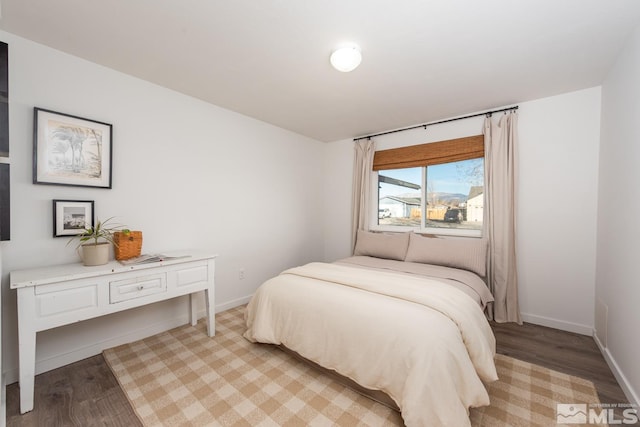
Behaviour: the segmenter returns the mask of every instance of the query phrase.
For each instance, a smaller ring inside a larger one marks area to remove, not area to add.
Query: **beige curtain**
[[[515,211],[516,193],[516,152],[518,140],[517,124],[518,116],[515,111],[502,116],[497,125],[489,116],[484,122],[485,170],[486,181],[485,185],[484,234],[488,240],[489,251],[487,277],[489,287],[496,301],[489,307],[489,317],[498,322],[513,322],[522,323],[519,309],[516,261]]]
[[[352,252],[355,247],[355,243],[357,230],[368,230],[369,226],[369,201],[371,192],[370,177],[373,165],[373,160],[375,153],[375,144],[371,139],[355,140],[354,149],[353,185],[352,194]]]

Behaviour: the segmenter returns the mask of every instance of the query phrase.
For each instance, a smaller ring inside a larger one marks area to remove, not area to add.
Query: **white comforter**
[[[264,283],[258,290],[248,305],[245,315],[248,328],[244,335],[250,341],[283,345],[312,361],[352,379],[366,388],[384,391],[397,403],[407,426],[469,426],[468,408],[489,405],[489,397],[483,384],[497,379],[494,362],[495,338],[478,304],[463,292],[436,280],[332,264],[312,263],[291,269]]]

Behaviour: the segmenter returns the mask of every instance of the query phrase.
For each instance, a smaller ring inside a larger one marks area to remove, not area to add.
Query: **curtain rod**
[[[373,134],[355,138],[352,141],[356,141],[389,134],[411,130],[419,128],[424,127],[426,131],[427,126],[435,125],[454,121],[476,117],[484,115],[490,117],[492,114],[502,112],[517,110],[519,107],[518,105],[506,108],[497,110],[488,111],[471,115],[443,120],[435,122],[431,122],[404,128]]]

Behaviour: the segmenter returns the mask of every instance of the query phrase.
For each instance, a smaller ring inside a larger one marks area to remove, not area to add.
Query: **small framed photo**
[[[90,187],[111,188],[112,182],[112,125],[96,121],[43,109],[35,107],[34,112],[33,180],[33,184],[45,184]]]
[[[54,237],[59,237],[72,236],[82,234],[86,226],[94,226],[94,201],[57,200],[53,200],[53,223]]]

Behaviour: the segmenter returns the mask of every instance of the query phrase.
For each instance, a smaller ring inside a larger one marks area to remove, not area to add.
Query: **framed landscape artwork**
[[[33,184],[47,184],[105,188],[111,188],[112,182],[112,125],[79,117],[42,109],[35,107],[34,112]]]
[[[58,237],[73,236],[82,234],[86,226],[94,226],[94,201],[57,200],[53,200],[53,233],[54,237]]]

